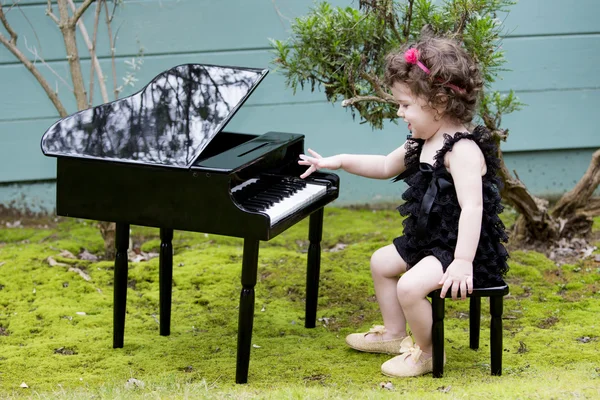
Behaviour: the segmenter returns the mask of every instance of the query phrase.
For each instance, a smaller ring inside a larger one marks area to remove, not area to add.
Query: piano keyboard
[[[276,181],[272,176],[267,179],[250,179],[232,189],[233,196],[238,204],[250,211],[255,211],[265,213],[270,217],[271,226],[275,225],[277,222],[298,210],[305,207],[319,198],[326,194],[327,186],[298,178],[284,177],[279,177]]]

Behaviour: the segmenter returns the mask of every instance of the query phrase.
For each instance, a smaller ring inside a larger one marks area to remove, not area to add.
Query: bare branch
[[[74,24],[78,22],[80,18],[87,9],[95,0],[85,0],[79,8],[75,11],[74,12],[72,17],[71,18],[71,23]]]
[[[115,46],[112,33],[112,29],[111,24],[114,14],[115,9],[113,6],[113,12],[109,17],[109,12],[106,0],[104,3],[105,12],[107,29],[109,39],[109,43],[111,55],[111,63],[113,79],[113,91],[116,100],[118,97],[119,91],[117,85],[116,67],[115,58]]]
[[[53,12],[52,8],[52,4],[51,0],[48,0],[47,4],[46,13],[57,25],[60,25],[60,21],[59,20]]]
[[[67,59],[69,66],[76,101],[78,110],[88,109],[87,96],[82,73],[80,60],[78,52],[76,37],[76,25],[69,16],[68,4],[67,0],[57,0],[60,16],[60,22],[59,26],[64,40]]]
[[[10,34],[10,42],[11,44],[16,45],[18,36],[17,34],[12,28],[8,22],[4,13],[1,2],[0,5],[0,19],[7,32]]]
[[[52,102],[61,117],[67,116],[68,114],[55,92],[51,88],[46,80],[32,62],[13,44],[0,32],[0,41],[10,52],[14,54],[21,63],[31,72],[42,87]]]
[[[38,61],[42,63],[46,68],[68,88],[70,92],[73,92],[73,88],[60,74],[53,69],[37,51],[36,47],[30,47],[27,42],[26,37],[25,38],[25,46],[29,52],[33,55],[34,59],[34,63],[38,62]]]
[[[91,56],[92,60],[93,69],[95,69],[98,77],[102,98],[104,103],[107,103],[109,100],[104,81],[104,77],[98,59],[96,55],[94,46],[88,35],[87,30],[85,26],[81,20],[77,20],[77,25],[87,46]],[[72,0],[67,0],[72,10],[75,11],[75,6]],[[93,82],[93,72],[91,81]]]
[[[94,29],[92,43],[92,48],[95,54],[97,42],[98,24],[99,26],[100,13],[102,9],[102,1],[106,0],[99,0],[96,3],[96,8],[94,22]],[[89,104],[91,105],[93,104],[94,86],[94,74],[95,72],[94,63],[91,63],[90,70],[89,93]],[[104,85],[104,89],[106,92],[106,88]]]

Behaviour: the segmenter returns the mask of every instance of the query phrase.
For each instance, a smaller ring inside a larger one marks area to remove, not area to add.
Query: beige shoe
[[[392,377],[411,377],[423,375],[432,372],[433,368],[432,363],[432,358],[425,360],[421,359],[422,352],[417,344],[413,344],[411,337],[406,337],[402,342],[400,351],[402,354],[391,359],[382,364],[381,370],[384,375]],[[408,362],[409,357],[412,359],[413,363]]]
[[[351,334],[346,337],[346,343],[353,349],[365,352],[391,354],[400,354],[400,345],[404,338],[385,340],[382,339],[385,330],[384,326],[376,325],[367,332],[365,333],[357,333]],[[379,335],[379,340],[375,341],[369,341],[365,339],[369,335]]]

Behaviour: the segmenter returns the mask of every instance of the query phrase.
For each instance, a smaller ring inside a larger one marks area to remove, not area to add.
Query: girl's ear
[[[444,115],[445,114],[449,98],[448,96],[442,93],[437,93],[431,103],[432,107],[435,111],[436,115],[435,116],[435,120],[437,121],[441,119]]]

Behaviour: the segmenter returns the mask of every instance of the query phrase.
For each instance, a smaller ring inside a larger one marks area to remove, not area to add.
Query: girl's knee
[[[398,254],[394,248],[390,246],[386,246],[375,251],[372,255],[370,261],[370,268],[373,277],[396,278],[406,271],[406,264]]]
[[[377,249],[372,255],[370,261],[370,269],[373,277],[378,276],[384,276],[385,270],[385,260],[382,254],[381,249]]]
[[[408,304],[414,301],[422,300],[428,294],[424,292],[422,288],[418,283],[413,281],[409,276],[405,275],[400,278],[397,284],[397,293],[398,299],[401,304]]]

